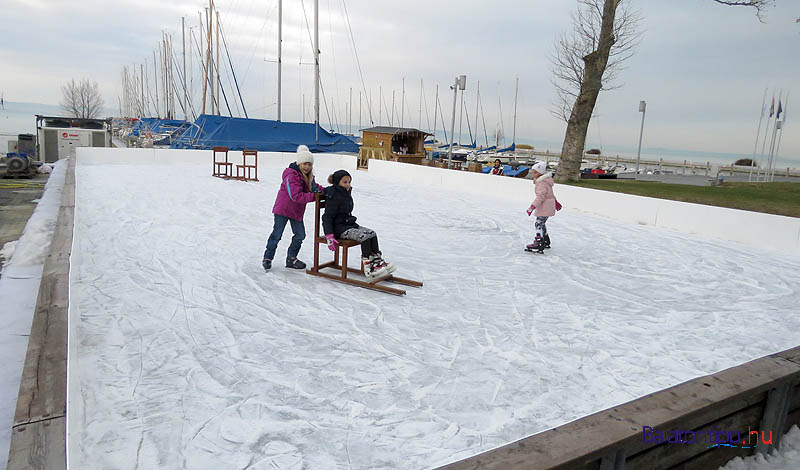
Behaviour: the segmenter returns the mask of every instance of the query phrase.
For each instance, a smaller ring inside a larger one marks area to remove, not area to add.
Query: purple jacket
[[[308,203],[314,201],[314,192],[320,192],[324,189],[314,181],[313,184],[315,188],[313,192],[307,187],[307,183],[296,163],[292,163],[289,167],[285,169],[282,175],[282,180],[273,208],[273,213],[293,219],[302,221],[304,216],[305,206]]]

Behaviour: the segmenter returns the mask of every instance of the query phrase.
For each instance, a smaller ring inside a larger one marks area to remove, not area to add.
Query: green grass
[[[719,186],[697,186],[628,180],[582,180],[578,182],[567,183],[575,186],[686,202],[796,217],[800,217],[800,183],[781,182],[769,183],[724,183]]]

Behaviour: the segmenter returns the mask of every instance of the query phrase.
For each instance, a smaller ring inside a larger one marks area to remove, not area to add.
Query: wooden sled
[[[312,268],[305,271],[309,274],[352,285],[396,295],[405,295],[407,291],[379,284],[387,282],[416,287],[422,287],[423,283],[391,275],[376,281],[371,281],[348,278],[348,273],[364,275],[363,265],[358,269],[348,267],[348,252],[351,247],[358,247],[361,243],[350,240],[337,240],[339,244],[334,253],[333,261],[320,264],[319,260],[320,254],[320,244],[327,246],[327,239],[320,233],[321,219],[321,211],[325,206],[325,201],[316,193],[315,200],[314,260]],[[320,271],[325,268],[337,269],[337,275]],[[342,252],[342,259],[340,264],[339,257],[340,248]],[[360,256],[358,259],[360,264]]]

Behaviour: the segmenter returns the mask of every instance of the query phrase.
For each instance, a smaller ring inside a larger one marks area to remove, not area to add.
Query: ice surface
[[[352,176],[358,222],[377,231],[385,258],[398,266],[397,275],[423,281],[425,286],[398,297],[332,282],[282,267],[292,231],[287,226],[272,271],[266,274],[259,264],[272,223],[271,210],[283,168],[262,168],[260,184],[213,179],[205,165],[77,165],[76,223],[71,275],[70,314],[79,342],[68,366],[79,392],[70,396],[70,463],[78,468],[202,468],[423,469],[463,458],[680,382],[797,345],[800,338],[796,301],[800,288],[800,257],[759,251],[733,243],[711,242],[672,232],[564,210],[547,223],[554,247],[543,256],[522,252],[532,238],[533,222],[524,212],[529,202],[478,197],[428,186],[400,184],[359,171]],[[308,235],[299,258],[312,262],[313,205],[308,205],[305,222]],[[315,169],[321,183],[333,168]]]

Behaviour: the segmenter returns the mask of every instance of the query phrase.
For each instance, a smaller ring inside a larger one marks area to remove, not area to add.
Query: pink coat
[[[296,220],[303,220],[304,213],[306,204],[314,201],[314,192],[320,192],[324,189],[313,181],[314,189],[309,188],[305,179],[296,163],[292,163],[289,167],[285,169],[282,175],[282,180],[273,208],[273,214],[284,216]]]
[[[536,198],[532,203],[536,208],[532,215],[539,216],[554,216],[556,212],[556,200],[553,189],[554,183],[551,173],[546,173],[535,179],[535,194]]]

